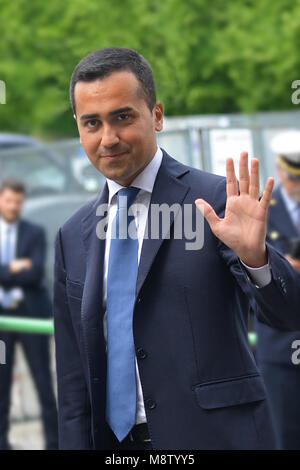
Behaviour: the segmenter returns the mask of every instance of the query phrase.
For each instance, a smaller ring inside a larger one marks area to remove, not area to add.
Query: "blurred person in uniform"
[[[270,399],[281,445],[283,449],[300,449],[300,410],[299,401],[300,379],[300,366],[294,341],[300,341],[300,331],[288,332],[281,331],[257,321],[256,330],[258,334],[257,357],[258,364],[262,372]],[[271,142],[271,147],[277,156],[277,172],[280,184],[274,190],[269,209],[268,222],[267,241],[283,254],[297,272],[300,273],[300,131],[286,131],[277,135]]]
[[[53,313],[50,298],[46,289],[42,283],[43,279],[46,249],[46,242],[44,230],[41,226],[28,221],[20,217],[25,197],[26,189],[22,182],[12,179],[2,182],[0,188],[0,315],[6,315],[36,317],[49,317]],[[11,449],[8,438],[10,399],[11,393],[15,345],[17,341],[21,343],[38,393],[45,435],[46,449],[57,449],[57,408],[53,388],[50,369],[49,339],[48,335],[0,331],[0,339],[4,341],[6,346],[6,363],[0,366],[0,449]]]

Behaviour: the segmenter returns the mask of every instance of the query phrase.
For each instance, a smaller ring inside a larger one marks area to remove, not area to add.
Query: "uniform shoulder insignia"
[[[275,231],[273,231],[269,233],[269,238],[272,240],[277,240],[279,237],[279,232]]]

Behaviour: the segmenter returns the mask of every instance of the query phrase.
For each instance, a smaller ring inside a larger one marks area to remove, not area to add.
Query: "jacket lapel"
[[[151,205],[156,204],[167,204],[169,207],[176,203],[181,205],[189,189],[189,187],[178,178],[190,170],[172,158],[163,150],[163,157],[162,162],[157,174],[151,198],[148,214],[148,226],[151,227]],[[171,212],[170,222],[165,226],[157,239],[151,239],[151,232],[149,229],[149,237],[144,239],[143,242],[139,265],[136,289],[136,299],[149,272],[153,262],[164,239],[169,232],[179,210],[179,206],[174,212]]]
[[[86,250],[86,277],[83,291],[82,302],[82,320],[86,320],[87,326],[98,327],[100,318],[102,327],[102,318],[103,308],[102,304],[103,292],[103,268],[105,248],[105,240],[98,238],[96,233],[97,225],[106,215],[98,216],[96,212],[99,205],[107,204],[108,198],[108,188],[106,183],[100,196],[91,206],[88,212],[81,221],[81,228],[83,240]]]

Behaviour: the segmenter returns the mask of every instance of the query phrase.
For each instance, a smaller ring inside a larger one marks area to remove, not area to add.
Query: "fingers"
[[[238,190],[237,181],[235,173],[233,160],[234,159],[230,158],[226,160],[226,186],[227,198],[229,197],[238,195]]]
[[[274,185],[274,178],[268,178],[266,183],[264,191],[262,197],[260,201],[261,206],[266,210],[268,209],[270,202]]]
[[[249,183],[249,195],[255,199],[258,199],[259,195],[259,163],[258,159],[252,159],[251,162],[250,185]]]
[[[253,199],[258,199],[259,195],[259,163],[258,159],[251,159],[251,171],[249,176],[248,163],[248,152],[242,152],[240,156],[239,167],[239,186],[240,194],[249,194]]]
[[[249,180],[248,159],[248,153],[243,151],[240,155],[239,166],[239,184],[240,194],[248,194],[249,192]]]
[[[194,201],[197,207],[201,212],[206,219],[212,231],[215,233],[216,227],[218,223],[219,223],[221,219],[217,216],[213,208],[207,202],[202,199],[198,199]]]

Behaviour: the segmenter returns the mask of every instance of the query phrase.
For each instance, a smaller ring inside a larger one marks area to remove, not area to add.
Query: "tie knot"
[[[132,204],[140,189],[132,186],[129,186],[118,191],[117,196],[118,204],[118,208],[129,208]]]

